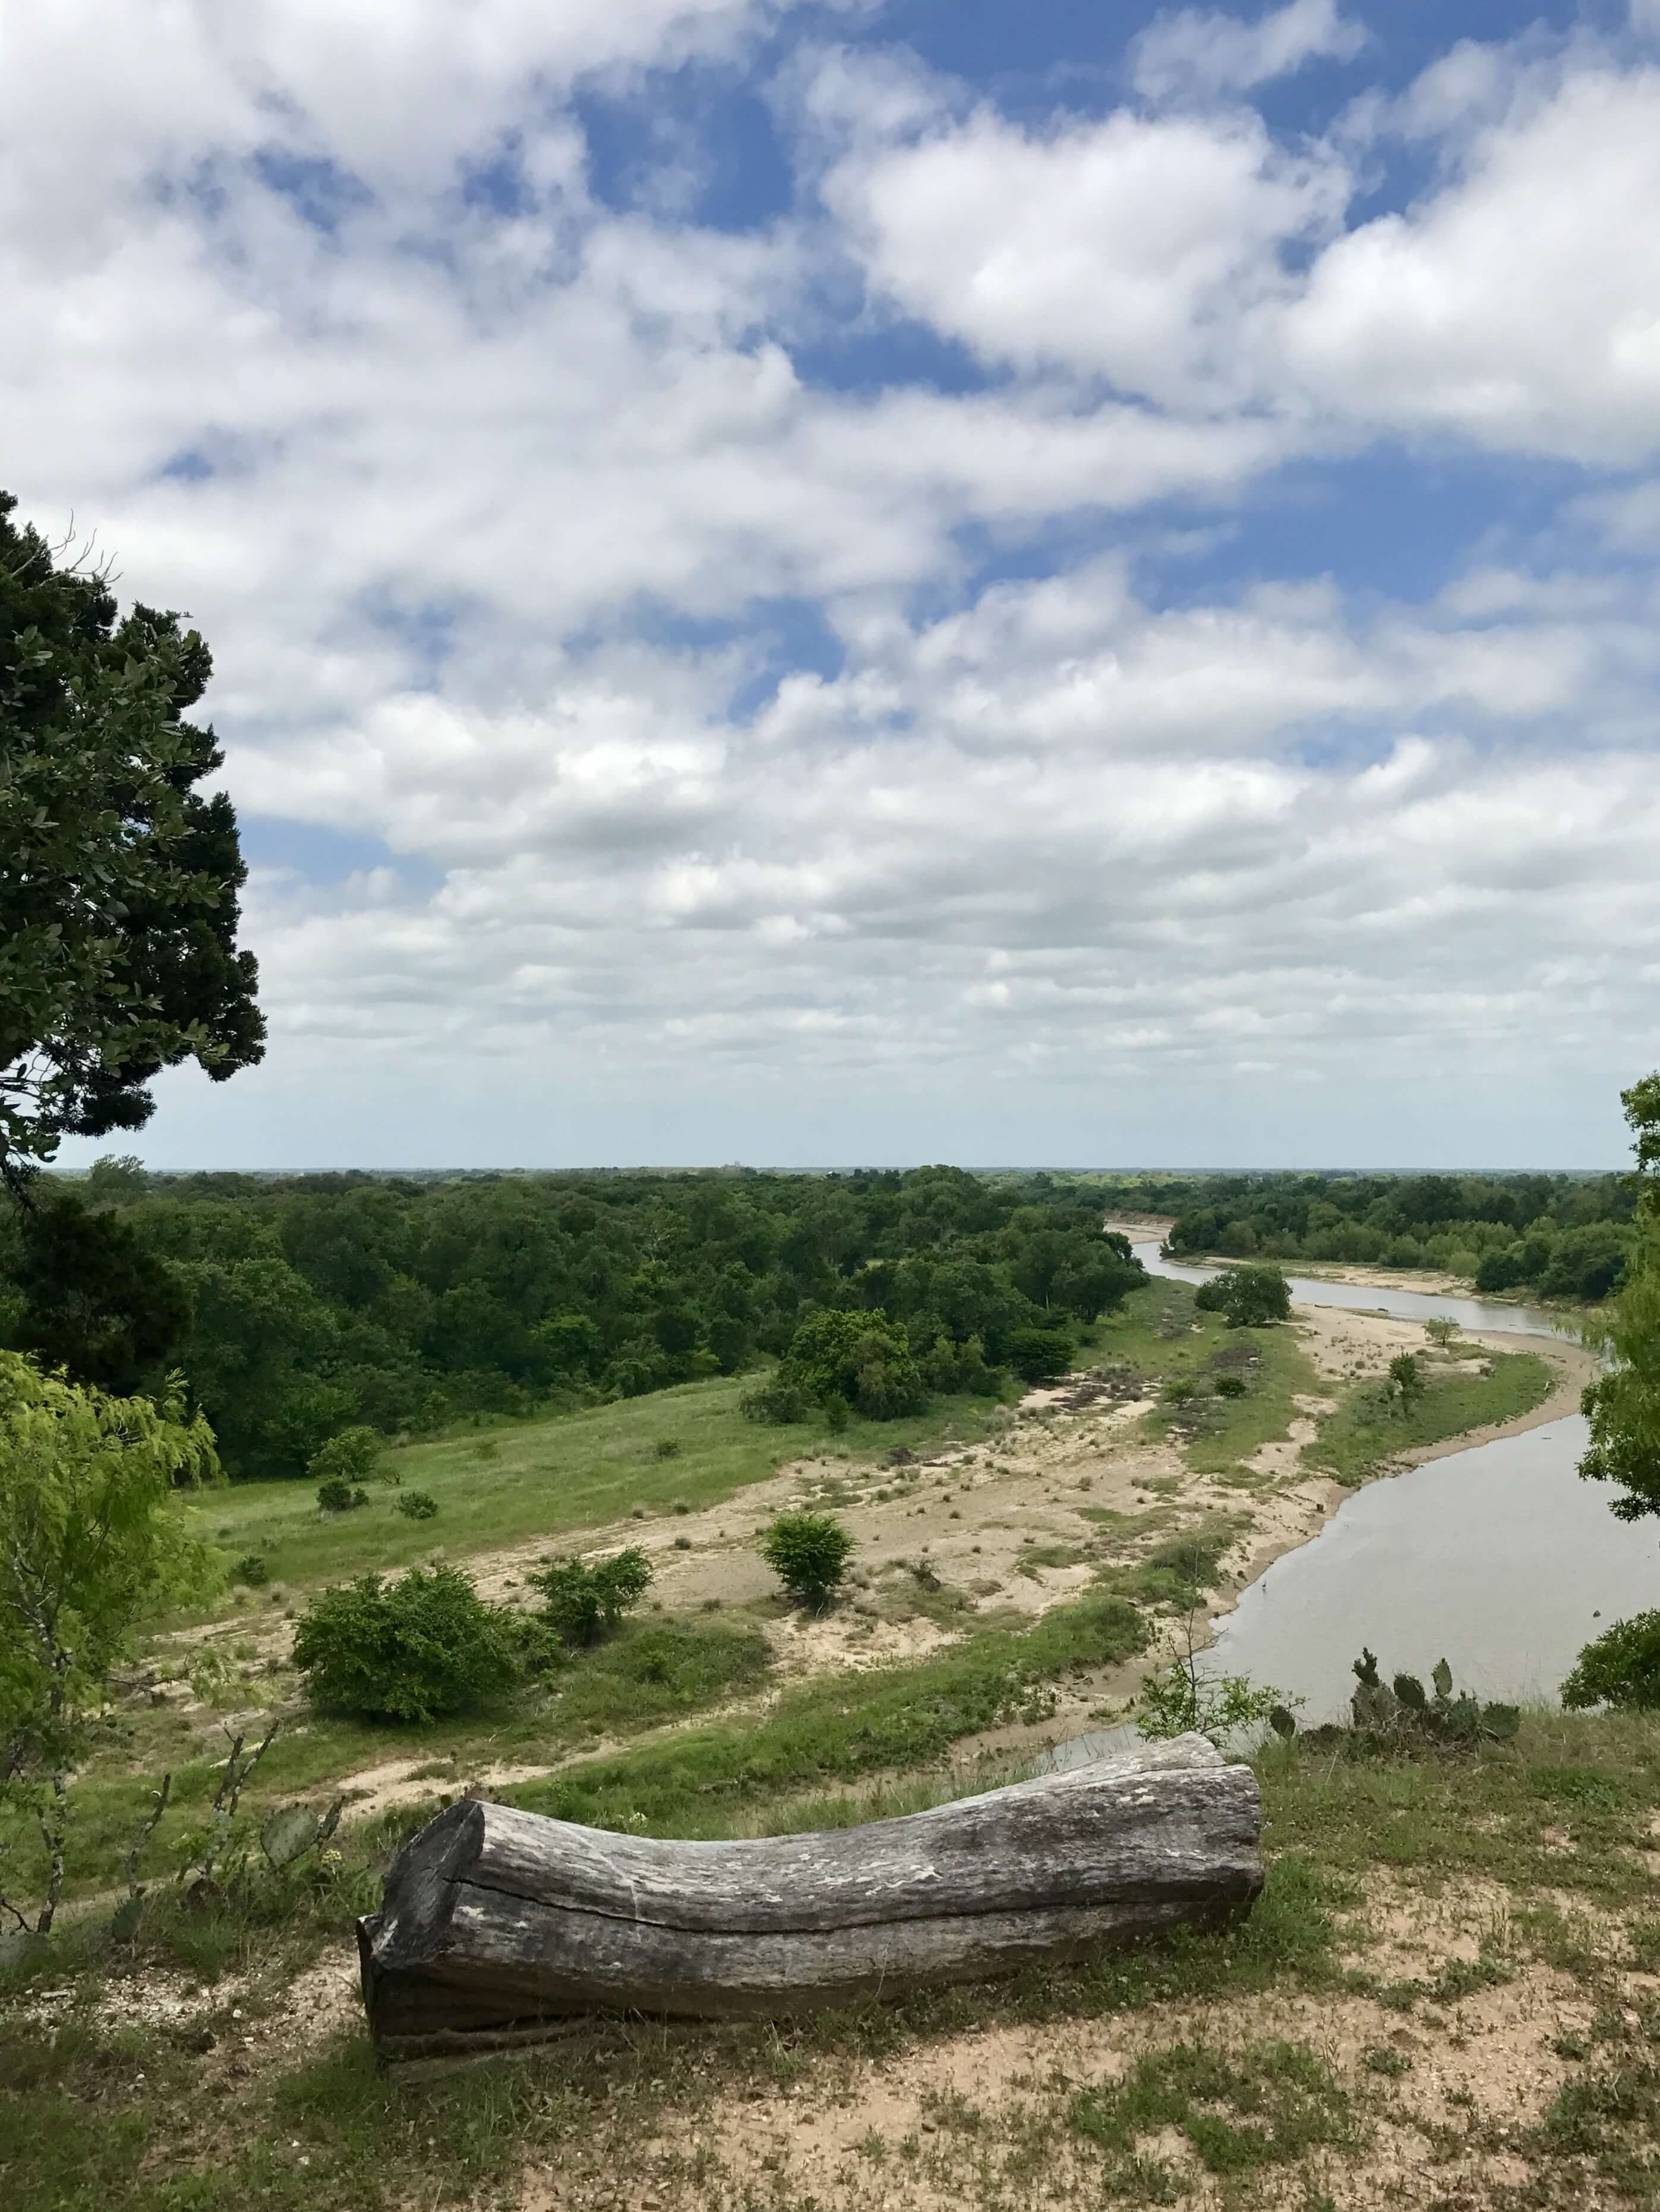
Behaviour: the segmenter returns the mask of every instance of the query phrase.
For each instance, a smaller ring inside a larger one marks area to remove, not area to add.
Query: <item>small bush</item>
[[[1650,1611],[1617,1623],[1581,1650],[1575,1665],[1561,1687],[1561,1703],[1572,1711],[1600,1705],[1642,1711],[1660,1710],[1660,1612]]]
[[[833,1516],[807,1511],[783,1513],[773,1523],[762,1540],[762,1553],[792,1596],[813,1611],[824,1610],[844,1575],[854,1547],[852,1536]]]
[[[638,1603],[653,1580],[654,1570],[645,1551],[635,1546],[592,1565],[574,1557],[556,1564],[527,1579],[545,1598],[544,1618],[565,1643],[581,1647],[591,1647],[613,1632],[624,1614]]]
[[[474,1709],[509,1684],[515,1671],[508,1633],[499,1615],[480,1598],[470,1578],[458,1570],[441,1566],[412,1569],[393,1583],[373,1574],[325,1591],[314,1600],[296,1630],[293,1656],[313,1705],[321,1711],[418,1725]]]
[[[327,1513],[337,1513],[355,1509],[368,1504],[367,1492],[361,1487],[355,1488],[342,1476],[332,1476],[319,1484],[316,1495],[319,1510]]]
[[[653,1456],[659,1461],[666,1461],[678,1455],[682,1448],[678,1439],[666,1437],[657,1439],[653,1447]]]
[[[1225,1399],[1236,1400],[1243,1399],[1247,1394],[1248,1386],[1243,1377],[1237,1374],[1225,1373],[1217,1376],[1214,1384],[1215,1395]]]
[[[426,1520],[435,1516],[439,1511],[438,1502],[431,1494],[423,1491],[412,1491],[401,1496],[397,1502],[397,1510],[404,1516],[414,1520]]]
[[[252,1587],[263,1587],[271,1582],[271,1569],[264,1555],[250,1553],[242,1556],[236,1563],[231,1572],[231,1581]]]

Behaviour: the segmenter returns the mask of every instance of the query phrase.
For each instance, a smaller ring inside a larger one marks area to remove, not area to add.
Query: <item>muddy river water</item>
[[[1444,1655],[1458,1682],[1489,1697],[1553,1697],[1583,1644],[1614,1620],[1660,1604],[1660,1544],[1652,1524],[1619,1522],[1608,1510],[1609,1490],[1577,1476],[1587,1426],[1578,1413],[1511,1437],[1477,1445],[1365,1486],[1346,1500],[1313,1540],[1277,1560],[1219,1621],[1204,1664],[1303,1698],[1304,1723],[1345,1715],[1353,1661],[1365,1644],[1378,1654],[1385,1675],[1402,1668],[1423,1675]],[[1377,1311],[1420,1320],[1444,1315],[1471,1331],[1538,1335],[1566,1334],[1557,1316],[1523,1306],[1291,1278],[1297,1303]],[[1101,1731],[1057,1747],[1053,1763],[1070,1765],[1122,1741],[1124,1730]],[[1134,1247],[1149,1272],[1193,1282],[1215,1271],[1168,1263],[1149,1242]]]

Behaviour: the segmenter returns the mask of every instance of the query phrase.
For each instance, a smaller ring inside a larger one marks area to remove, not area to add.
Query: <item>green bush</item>
[[[269,1565],[263,1554],[249,1553],[242,1556],[236,1563],[231,1572],[231,1581],[252,1587],[264,1587],[272,1579]]]
[[[832,1515],[800,1510],[779,1515],[763,1537],[761,1553],[794,1598],[814,1611],[824,1610],[842,1578],[854,1547],[851,1535]]]
[[[635,1546],[592,1565],[572,1557],[527,1578],[544,1598],[544,1618],[565,1643],[582,1647],[593,1646],[615,1630],[623,1615],[638,1603],[653,1580],[654,1570],[646,1552]]]
[[[1248,1387],[1244,1379],[1238,1375],[1225,1373],[1216,1377],[1214,1389],[1217,1395],[1226,1399],[1239,1400],[1246,1395]]]
[[[1042,1384],[1066,1373],[1070,1367],[1073,1347],[1071,1337],[1066,1331],[1039,1327],[1025,1327],[1012,1331],[1008,1340],[1008,1362],[1015,1375],[1029,1385]]]
[[[1260,1327],[1288,1320],[1291,1310],[1289,1286],[1282,1272],[1274,1267],[1244,1266],[1224,1268],[1195,1291],[1195,1304],[1199,1310],[1221,1312],[1230,1328]]]
[[[439,1510],[438,1502],[431,1494],[423,1491],[412,1491],[400,1496],[397,1502],[397,1510],[403,1515],[414,1520],[426,1520],[435,1516]]]
[[[339,1481],[349,1486],[362,1483],[371,1474],[385,1439],[373,1429],[362,1425],[348,1427],[327,1440],[310,1458],[307,1469],[308,1477],[320,1485],[326,1481]]]
[[[1650,1611],[1617,1623],[1584,1648],[1561,1689],[1561,1702],[1566,1709],[1583,1709],[1601,1704],[1642,1711],[1660,1710],[1660,1612]]]
[[[747,1419],[774,1425],[793,1425],[805,1421],[813,1407],[806,1394],[799,1388],[775,1376],[756,1385],[739,1398],[739,1412]]]
[[[296,1631],[293,1656],[312,1704],[320,1711],[418,1725],[474,1709],[511,1683],[515,1671],[508,1634],[498,1614],[481,1599],[469,1577],[453,1567],[412,1568],[394,1583],[372,1574],[324,1592],[313,1601]]]
[[[332,1476],[319,1484],[316,1495],[319,1510],[330,1513],[337,1513],[367,1505],[368,1493],[361,1487],[354,1488],[343,1476]]]
[[[926,1395],[905,1329],[879,1308],[867,1310],[822,1310],[809,1314],[796,1328],[778,1370],[777,1384],[822,1408],[838,1395],[868,1419],[893,1419],[919,1410]]]

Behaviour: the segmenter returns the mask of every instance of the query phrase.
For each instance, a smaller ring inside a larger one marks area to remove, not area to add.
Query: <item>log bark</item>
[[[520,2044],[559,2032],[573,2015],[627,2013],[699,2018],[781,2015],[950,1981],[978,1979],[1142,1937],[1179,1923],[1215,1923],[1244,1911],[1261,1889],[1260,1798],[1250,1768],[1227,1763],[1204,1738],[1190,1735],[910,1815],[844,1830],[737,1842],[668,1842],[598,1831],[480,1801],[461,1800],[406,1844],[388,1873],[382,1911],[358,1923],[363,1991],[372,2034],[388,2057]]]

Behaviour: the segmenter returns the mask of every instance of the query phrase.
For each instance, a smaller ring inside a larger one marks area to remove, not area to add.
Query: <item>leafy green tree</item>
[[[1290,1319],[1291,1302],[1288,1284],[1280,1269],[1262,1265],[1225,1267],[1198,1288],[1194,1303],[1199,1310],[1221,1312],[1230,1328],[1263,1327]]]
[[[320,1593],[299,1623],[294,1645],[294,1663],[305,1678],[307,1694],[318,1711],[407,1725],[423,1725],[445,1717],[472,1711],[511,1685],[516,1671],[508,1631],[496,1611],[480,1597],[470,1578],[456,1568],[412,1568],[393,1583],[372,1574]]]
[[[34,1929],[48,1932],[62,1892],[70,1772],[88,1748],[94,1714],[106,1701],[110,1673],[146,1620],[212,1579],[212,1554],[188,1533],[177,1510],[179,1491],[220,1479],[211,1433],[201,1419],[188,1419],[176,1389],[157,1405],[144,1398],[118,1398],[44,1375],[18,1354],[0,1352],[0,1802],[38,1821],[46,1849],[47,1884]]]
[[[592,1647],[616,1631],[625,1613],[637,1605],[654,1579],[654,1568],[643,1548],[632,1547],[591,1565],[573,1556],[527,1578],[544,1598],[544,1619],[564,1642],[581,1647]]]
[[[307,1478],[319,1482],[337,1480],[351,1484],[362,1484],[375,1472],[375,1464],[385,1443],[381,1436],[368,1425],[356,1425],[343,1430],[326,1441],[312,1456],[307,1469]]]
[[[95,1160],[86,1178],[83,1193],[87,1203],[95,1207],[130,1205],[144,1197],[148,1186],[148,1176],[142,1160],[135,1155],[105,1154]]]
[[[845,1573],[854,1547],[851,1534],[832,1515],[808,1511],[780,1514],[765,1533],[760,1547],[763,1556],[793,1597],[812,1611],[826,1610]]]
[[[1605,1704],[1612,1707],[1649,1711],[1660,1710],[1660,1612],[1650,1611],[1617,1623],[1580,1650],[1576,1664],[1561,1686],[1561,1703],[1572,1711]]]
[[[146,1086],[160,1070],[192,1058],[216,1081],[258,1060],[264,1047],[253,959],[234,945],[244,867],[230,799],[196,789],[223,761],[212,732],[183,719],[204,690],[212,668],[207,645],[174,615],[137,605],[120,621],[106,577],[66,564],[34,529],[13,524],[14,497],[0,492],[0,849],[7,858],[0,877],[0,1175],[16,1190],[68,1134],[94,1135],[143,1126],[153,1108]]]
[[[831,1310],[810,1313],[796,1328],[779,1370],[778,1384],[823,1407],[838,1395],[870,1419],[892,1419],[919,1409],[924,1401],[924,1389],[906,1332],[881,1309],[863,1311]]]
[[[38,1188],[18,1211],[18,1256],[15,1279],[24,1304],[14,1331],[18,1348],[34,1353],[46,1368],[65,1370],[71,1379],[122,1395],[155,1387],[191,1333],[192,1301],[179,1273],[154,1255],[126,1219],[112,1212],[90,1212],[71,1196],[39,1196]]]
[[[1622,1288],[1608,1303],[1601,1322],[1585,1334],[1603,1353],[1606,1371],[1584,1390],[1582,1405],[1590,1424],[1590,1444],[1578,1466],[1582,1478],[1612,1482],[1624,1493],[1611,1502],[1615,1516],[1629,1521],[1660,1514],[1660,1075],[1651,1075],[1622,1093],[1622,1104],[1635,1139],[1638,1192],[1633,1243],[1626,1263]]]
[[[1073,1350],[1071,1336],[1065,1331],[1030,1326],[1014,1330],[1008,1340],[1008,1364],[1023,1382],[1034,1385],[1049,1382],[1068,1371]]]

